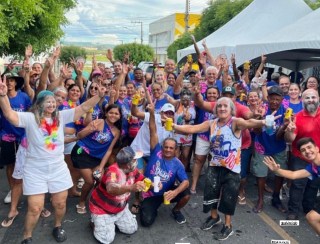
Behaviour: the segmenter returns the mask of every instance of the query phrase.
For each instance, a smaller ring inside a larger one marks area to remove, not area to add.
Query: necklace
[[[45,144],[46,148],[50,150],[54,150],[56,148],[57,144],[57,138],[58,134],[57,133],[58,129],[57,124],[57,119],[54,119],[52,123],[49,124],[45,118],[44,117],[41,121],[40,127],[43,133]]]

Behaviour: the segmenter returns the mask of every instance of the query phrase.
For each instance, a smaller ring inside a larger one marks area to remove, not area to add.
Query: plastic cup
[[[265,120],[266,122],[266,133],[270,135],[273,134],[274,130],[273,125],[274,127],[274,116],[272,115],[267,115]]]
[[[173,126],[173,119],[171,118],[167,118],[166,121],[165,126],[165,130],[170,131],[174,130],[173,129],[172,124]]]
[[[148,178],[146,178],[143,180],[145,184],[145,188],[142,190],[145,192],[147,192],[149,189],[152,183],[152,181]]]
[[[170,201],[166,199],[165,194],[164,197],[164,202],[163,200],[164,205],[169,205],[170,203]]]
[[[155,193],[159,192],[159,188],[160,178],[159,176],[154,176],[154,191]]]
[[[285,119],[289,120],[291,117],[293,113],[293,112],[292,108],[287,108],[287,109],[285,113]]]

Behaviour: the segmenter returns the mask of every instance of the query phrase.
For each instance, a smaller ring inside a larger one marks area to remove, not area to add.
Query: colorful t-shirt
[[[218,117],[210,122],[210,153],[212,158],[209,163],[210,166],[219,166],[227,168],[232,171],[236,173],[240,173],[241,169],[240,161],[241,157],[241,137],[236,137],[233,132],[232,127],[233,117],[225,124],[219,127],[218,121]]]
[[[150,158],[145,170],[145,177],[149,178],[153,182],[155,176],[159,176],[163,187],[159,192],[155,193],[152,188],[147,192],[142,194],[143,197],[146,198],[154,196],[163,195],[164,193],[172,188],[176,180],[182,182],[189,179],[186,173],[183,165],[179,159],[175,157],[169,160],[164,159],[162,156],[162,152],[160,144],[157,144],[151,152]]]
[[[177,125],[184,125],[186,124],[193,125],[196,115],[195,107],[193,102],[191,102],[189,107],[188,108],[184,108],[182,104],[180,102],[180,105],[176,112],[175,111],[175,115],[174,119]],[[192,134],[185,135],[183,134],[174,133],[174,139],[180,144],[185,145],[183,144],[187,145],[192,143]],[[186,122],[183,115],[184,115],[184,109],[187,109],[189,112],[191,116],[191,118],[189,122]]]
[[[113,184],[121,186],[129,186],[135,183],[144,179],[144,176],[136,169],[132,172],[125,174],[119,167],[117,163],[113,163],[108,169],[102,177],[100,184],[93,191],[89,202],[89,206],[91,213],[100,215],[105,214],[116,214],[124,210],[130,197],[130,192],[125,193],[121,195],[112,195],[107,192],[107,188],[109,184]]]
[[[106,153],[114,138],[114,136],[112,133],[111,129],[105,121],[104,123],[104,127],[102,131],[96,131],[83,138],[77,142],[77,145],[88,154],[94,157],[102,159]]]
[[[310,180],[313,180],[320,177],[320,166],[318,166],[313,163],[309,164],[308,164],[305,169],[306,170],[312,175],[308,177]]]

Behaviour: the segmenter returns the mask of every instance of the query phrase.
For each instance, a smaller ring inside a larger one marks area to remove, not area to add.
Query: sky
[[[153,22],[176,12],[185,12],[186,0],[111,0],[78,0],[77,6],[66,14],[70,24],[64,27],[65,35],[61,40],[68,42],[88,42],[108,44],[113,44],[130,43],[136,41],[140,43],[141,31],[141,24],[132,22],[143,22],[143,34],[144,44],[148,43],[149,24]],[[190,13],[201,13],[203,9],[207,7],[208,0],[190,0]]]

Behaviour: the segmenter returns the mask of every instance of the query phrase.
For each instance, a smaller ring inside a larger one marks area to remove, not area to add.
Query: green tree
[[[190,46],[192,43],[191,36],[190,38],[190,33],[184,33],[175,41],[167,48],[167,52],[168,58],[172,59],[177,60],[177,51],[186,47]]]
[[[130,54],[130,59],[129,61],[134,63],[136,65],[142,61],[152,61],[154,56],[154,50],[148,45],[139,44],[135,43],[131,43],[129,44],[123,44],[115,46],[113,50],[115,60],[122,60],[125,54],[125,53],[129,52]]]
[[[210,1],[209,7],[204,10],[200,21],[199,25],[195,28],[194,33],[196,40],[201,40],[215,31],[225,24],[239,13],[254,0],[217,0],[215,1]],[[167,50],[168,56],[170,58],[177,60],[177,50],[185,48],[192,44],[191,40],[190,35],[186,33],[182,35],[169,46]]]
[[[83,48],[76,46],[65,46],[61,48],[60,61],[64,63],[70,63],[70,58],[75,58],[79,56],[84,57],[86,60],[86,50]]]
[[[305,1],[310,7],[311,8],[314,10],[319,8],[320,6],[320,0],[313,1],[315,0],[311,1],[313,0],[305,0]]]
[[[63,33],[61,26],[68,24],[65,14],[67,11],[76,6],[76,0],[22,0],[24,1],[16,0],[2,0],[0,4],[0,54],[18,54],[23,55],[26,44],[32,44],[34,52],[37,53],[44,51],[54,44],[58,40],[62,37]]]

